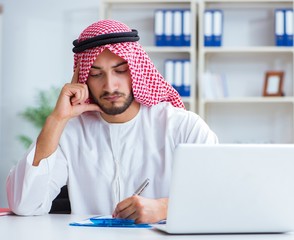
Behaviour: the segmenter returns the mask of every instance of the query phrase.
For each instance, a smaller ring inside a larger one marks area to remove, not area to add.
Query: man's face
[[[134,99],[131,88],[131,78],[128,64],[125,60],[114,54],[107,49],[105,49],[102,53],[98,55],[90,70],[89,76],[87,82],[92,97],[97,104],[103,111],[105,113],[109,115],[115,115],[123,113],[130,106]]]

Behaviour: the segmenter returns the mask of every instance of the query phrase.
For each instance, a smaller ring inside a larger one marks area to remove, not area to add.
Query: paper
[[[98,227],[109,227],[128,228],[151,228],[151,225],[147,224],[135,224],[135,221],[130,219],[126,219],[112,218],[111,216],[107,216],[103,215],[104,216],[98,216],[89,218],[81,221],[69,223],[71,224],[68,225],[73,226],[79,226]]]

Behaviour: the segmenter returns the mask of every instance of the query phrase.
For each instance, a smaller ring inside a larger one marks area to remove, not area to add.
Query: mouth
[[[119,100],[119,98],[123,97],[119,94],[111,94],[113,95],[102,96],[102,99],[110,102],[114,102]]]

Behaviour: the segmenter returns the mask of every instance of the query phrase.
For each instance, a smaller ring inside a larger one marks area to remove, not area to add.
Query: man
[[[82,32],[78,40],[74,41],[75,67],[72,83],[64,85],[55,108],[47,120],[35,144],[33,144],[26,155],[11,172],[7,180],[7,190],[9,206],[18,215],[38,215],[48,213],[53,199],[57,196],[62,186],[68,185],[72,213],[87,214],[111,214],[115,217],[135,219],[137,223],[153,223],[166,218],[172,165],[172,158],[175,147],[180,143],[217,143],[217,138],[200,117],[194,113],[185,110],[179,95],[162,77],[138,42],[139,38],[136,31],[119,22],[111,20],[103,20],[91,25]],[[136,189],[146,178],[150,178],[150,184],[140,196],[133,194]]]

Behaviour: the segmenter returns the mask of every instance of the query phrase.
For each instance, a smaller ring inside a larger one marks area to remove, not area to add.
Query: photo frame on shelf
[[[266,71],[265,78],[263,92],[263,96],[283,96],[283,90],[284,72],[282,71],[268,71],[267,73]]]

